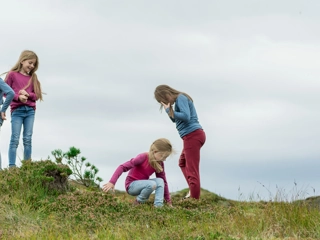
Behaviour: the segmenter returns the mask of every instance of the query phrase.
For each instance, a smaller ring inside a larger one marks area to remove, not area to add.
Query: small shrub
[[[96,175],[99,171],[98,168],[94,165],[88,162],[86,162],[86,158],[82,156],[80,156],[80,149],[78,149],[74,147],[70,147],[69,151],[64,153],[63,153],[61,149],[57,149],[51,152],[55,159],[57,163],[61,163],[64,161],[72,170],[72,175],[75,177],[76,181],[80,182],[82,184],[87,187],[99,187],[101,182],[104,180]]]

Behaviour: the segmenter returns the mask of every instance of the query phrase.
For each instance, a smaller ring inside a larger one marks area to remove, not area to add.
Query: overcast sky
[[[16,63],[21,52],[26,49],[35,51],[39,57],[38,76],[45,94],[43,102],[37,103],[33,140],[33,160],[46,159],[55,148],[66,151],[72,146],[78,147],[86,158],[100,169],[99,175],[107,182],[118,165],[149,149],[150,144],[156,139],[162,137],[169,138],[178,153],[165,162],[170,191],[174,192],[184,189],[187,185],[178,165],[179,154],[182,148],[182,142],[174,125],[164,112],[160,112],[153,95],[155,87],[160,84],[167,84],[181,91],[187,92],[194,100],[200,123],[207,134],[207,141],[202,150],[200,173],[203,188],[227,198],[237,200],[268,199],[277,197],[288,200],[320,194],[319,178],[320,160],[320,111],[320,69],[319,65],[320,47],[320,2],[316,0],[254,0],[162,1],[54,0],[39,0],[27,1],[10,0],[1,3],[0,26],[1,31],[0,50],[0,73],[7,71]],[[10,137],[10,116],[1,129],[0,145],[4,167],[8,166],[7,154]],[[127,174],[123,174],[116,184],[116,189],[124,190],[124,181]],[[22,156],[22,140],[17,155]]]

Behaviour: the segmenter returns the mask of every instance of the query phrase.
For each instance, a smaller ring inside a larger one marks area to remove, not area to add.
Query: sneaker
[[[185,198],[190,198],[190,190],[187,195],[186,194]]]
[[[133,206],[137,206],[141,204],[136,198],[134,202],[133,201]]]
[[[190,191],[189,191],[186,196],[181,199],[184,200],[190,198]]]

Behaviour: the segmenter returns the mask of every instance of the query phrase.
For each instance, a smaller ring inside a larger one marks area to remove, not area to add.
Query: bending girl
[[[103,185],[103,191],[107,192],[111,189],[114,190],[114,187],[118,179],[123,172],[129,171],[125,181],[125,186],[127,193],[133,196],[137,196],[135,202],[137,204],[144,203],[150,196],[153,191],[155,191],[154,207],[159,207],[163,206],[164,199],[167,204],[171,205],[171,200],[164,167],[164,162],[168,156],[170,156],[173,152],[172,146],[169,140],[161,138],[156,140],[152,143],[148,152],[142,153],[128,161],[120,165],[115,171],[109,182]],[[157,178],[149,179],[149,178],[154,172],[156,177]]]

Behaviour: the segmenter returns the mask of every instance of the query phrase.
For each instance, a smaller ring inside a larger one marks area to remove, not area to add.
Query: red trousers
[[[202,129],[198,129],[188,134],[183,137],[183,149],[179,161],[179,166],[189,186],[190,192],[190,198],[200,199],[200,176],[199,172],[200,158],[200,150],[206,141],[206,137],[205,133]]]

